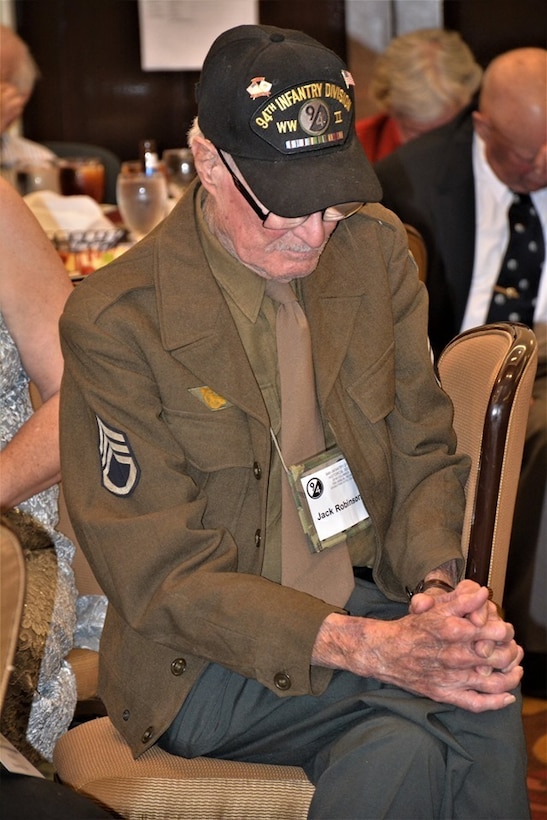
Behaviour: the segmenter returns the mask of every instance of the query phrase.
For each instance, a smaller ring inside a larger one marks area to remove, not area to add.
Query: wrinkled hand
[[[408,615],[396,621],[383,621],[332,614],[323,622],[314,647],[313,662],[333,667],[346,669],[362,676],[370,676],[440,702],[450,703],[474,712],[500,709],[516,701],[510,691],[517,686],[522,676],[522,669],[519,665],[523,655],[522,649],[515,643],[513,626],[503,621],[488,598],[488,590],[471,581],[463,581],[450,593],[434,590],[413,597]]]
[[[0,133],[2,133],[22,114],[27,97],[20,92],[15,86],[10,83],[0,83]]]
[[[491,620],[504,622],[496,606],[487,596],[484,602],[466,616],[478,627],[483,627]],[[432,587],[428,592],[413,597],[409,609],[413,614],[419,614],[428,610],[435,604],[435,599],[447,594]],[[478,657],[488,659],[501,642],[495,643],[490,639],[479,639],[475,644],[475,651]],[[466,580],[461,582],[457,588],[457,594],[467,592],[471,593],[480,587],[474,582]],[[489,665],[478,665],[477,670],[484,675],[490,675],[494,669]],[[518,653],[512,665],[517,666],[521,662],[524,652],[519,646]],[[514,632],[511,627],[511,642],[514,636]]]

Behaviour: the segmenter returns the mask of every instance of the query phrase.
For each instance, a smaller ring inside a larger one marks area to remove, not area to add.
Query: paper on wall
[[[139,16],[141,47],[141,66],[144,71],[171,70],[200,70],[206,55],[214,39],[225,30],[240,24],[256,24],[258,20],[258,0],[139,0]]]

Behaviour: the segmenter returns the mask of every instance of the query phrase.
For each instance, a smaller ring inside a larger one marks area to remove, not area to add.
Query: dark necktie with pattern
[[[266,293],[279,305],[276,318],[276,332],[281,394],[281,452],[287,466],[297,464],[323,451],[325,447],[323,428],[316,397],[310,334],[307,319],[289,283],[267,280]],[[318,553],[311,552],[300,520],[287,477],[282,475],[282,584],[304,591],[335,605],[344,606],[355,585],[347,544],[344,542]]]
[[[534,311],[545,254],[545,243],[541,223],[529,194],[514,194],[512,203],[508,211],[510,235],[508,244],[494,291],[486,322],[506,321],[521,322],[532,327]]]

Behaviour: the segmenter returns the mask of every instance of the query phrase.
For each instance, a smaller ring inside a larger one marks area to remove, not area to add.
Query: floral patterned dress
[[[51,760],[53,749],[57,739],[69,726],[73,716],[77,698],[74,674],[65,658],[75,643],[73,637],[77,621],[77,594],[72,566],[75,547],[71,541],[55,529],[58,519],[58,487],[54,486],[19,504],[19,510],[28,513],[43,526],[54,546],[53,564],[47,561],[46,551],[33,567],[27,579],[27,596],[19,640],[22,657],[28,652],[29,664],[37,654],[36,646],[40,645],[40,660],[37,675],[37,689],[33,690],[26,729],[26,739],[32,748],[45,758]],[[23,367],[15,344],[0,312],[0,449],[3,449],[33,412],[28,389],[29,379]],[[9,727],[2,725],[3,732],[9,736]]]

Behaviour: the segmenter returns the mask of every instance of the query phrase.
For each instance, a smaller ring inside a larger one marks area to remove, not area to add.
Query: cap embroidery
[[[335,82],[322,81],[305,83],[283,90],[260,105],[253,115],[251,126],[254,132],[279,151],[286,154],[329,146],[345,140],[350,132],[352,117],[353,101],[345,89]]]
[[[252,99],[256,99],[263,96],[270,96],[270,91],[273,85],[266,80],[265,77],[256,77],[251,80],[250,85],[246,89]]]

